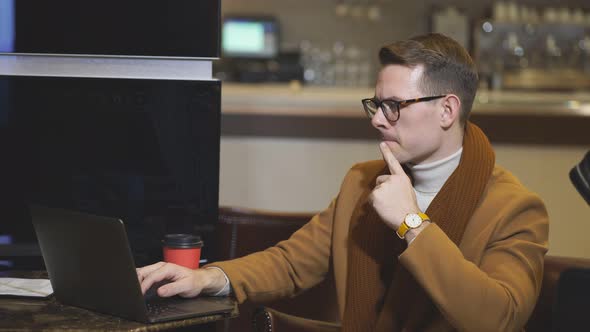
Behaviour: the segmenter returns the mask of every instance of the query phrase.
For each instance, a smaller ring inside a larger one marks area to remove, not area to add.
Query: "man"
[[[160,296],[228,293],[229,285],[240,303],[245,300],[265,301],[293,295],[318,283],[333,269],[343,331],[403,331],[427,330],[506,331],[521,330],[532,312],[541,287],[544,255],[547,249],[548,219],[544,205],[538,197],[527,190],[507,171],[496,165],[494,153],[485,135],[474,125],[467,121],[477,88],[477,71],[467,52],[454,40],[439,34],[428,34],[382,47],[379,54],[382,67],[379,73],[374,97],[361,101],[372,124],[383,136],[379,146],[384,159],[355,165],[346,175],[338,195],[327,209],[316,216],[289,239],[267,250],[232,261],[222,262],[194,271],[161,262],[137,270],[144,291],[156,281],[168,279],[174,282],[158,288]]]

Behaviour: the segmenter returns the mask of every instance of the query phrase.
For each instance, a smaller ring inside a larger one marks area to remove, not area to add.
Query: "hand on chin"
[[[394,153],[398,151],[400,147],[400,144],[396,141],[398,140],[388,139],[382,139],[382,142],[386,144],[393,153],[394,151]]]
[[[398,161],[402,165],[408,162],[409,160],[408,156],[398,142],[394,140],[384,140],[381,142],[384,142],[393,154],[394,156]]]

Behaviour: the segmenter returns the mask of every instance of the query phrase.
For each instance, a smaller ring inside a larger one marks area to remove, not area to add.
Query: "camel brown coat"
[[[540,198],[526,189],[507,171],[496,165],[458,248],[435,223],[427,226],[398,258],[429,295],[440,312],[428,325],[428,330],[509,331],[522,329],[533,309],[540,290],[543,272],[543,260],[548,244],[548,215]],[[292,296],[319,283],[332,267],[336,284],[337,300],[341,317],[345,309],[349,225],[360,195],[380,171],[386,166],[383,161],[372,161],[356,165],[346,175],[338,195],[327,209],[315,216],[289,239],[263,251],[235,260],[211,264],[222,269],[228,276],[236,297],[241,303],[247,299],[258,302]],[[392,237],[396,236],[392,229]]]

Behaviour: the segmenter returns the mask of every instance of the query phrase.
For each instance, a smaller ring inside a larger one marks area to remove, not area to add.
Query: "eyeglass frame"
[[[369,119],[372,119],[378,111],[380,109],[381,109],[386,119],[391,122],[395,122],[399,120],[400,116],[400,110],[404,107],[415,103],[434,100],[442,98],[447,96],[447,94],[441,95],[417,98],[399,101],[393,99],[389,99],[379,100],[375,97],[362,99],[361,102],[365,111],[365,112]],[[369,102],[374,103],[376,107],[376,111],[372,112],[365,104]],[[390,107],[386,105],[385,109],[383,106],[385,102],[391,102],[395,107],[395,111]],[[387,114],[397,114],[397,116],[394,120],[392,115]]]

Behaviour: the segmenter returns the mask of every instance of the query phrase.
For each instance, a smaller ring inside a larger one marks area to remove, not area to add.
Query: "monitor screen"
[[[165,233],[198,233],[204,237],[205,245],[203,253],[206,259],[211,253],[211,234],[217,221],[218,203],[220,123],[220,85],[218,81],[12,76],[0,76],[0,149],[2,156],[0,170],[0,240],[12,244],[36,242],[27,206],[33,204],[70,209],[100,215],[121,218],[125,223],[137,265],[144,265],[161,259],[161,241]]]
[[[42,1],[32,0],[0,0],[0,53],[35,54],[59,54],[107,56],[170,57],[193,58],[218,58],[219,52],[220,0],[197,1],[193,0],[157,1],[133,0],[105,0],[95,1],[61,0]]]
[[[277,21],[271,18],[226,17],[223,22],[222,33],[222,52],[224,57],[233,58],[251,58],[270,59],[277,56],[279,48],[279,34]]]

